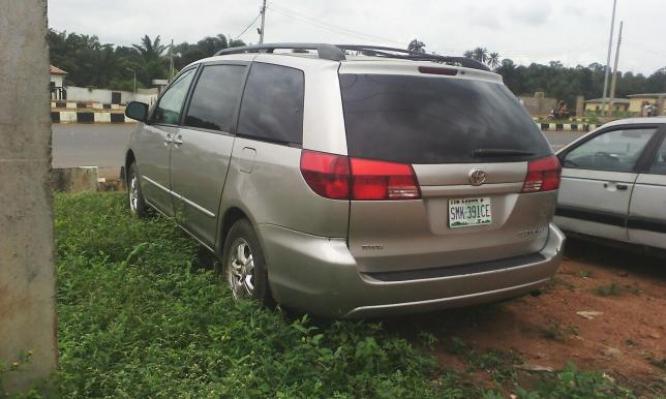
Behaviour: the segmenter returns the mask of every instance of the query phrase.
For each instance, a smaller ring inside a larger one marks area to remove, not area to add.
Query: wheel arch
[[[128,183],[127,178],[127,174],[129,170],[129,168],[131,164],[136,162],[136,159],[134,153],[132,149],[129,149],[126,154],[125,158],[125,162],[123,168],[123,170],[121,170],[121,174],[127,185]]]

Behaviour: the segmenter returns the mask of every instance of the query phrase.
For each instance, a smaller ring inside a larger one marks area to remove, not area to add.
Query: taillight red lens
[[[420,198],[420,192],[417,180],[415,174],[411,165],[398,163],[351,158],[352,187],[352,200],[383,200],[416,199]]]
[[[304,150],[302,151],[300,167],[302,175],[309,186],[318,194],[324,197],[334,199],[348,199],[350,192],[350,171],[348,158],[344,156]]]
[[[555,155],[533,161],[529,161],[528,166],[528,171],[525,180],[522,192],[539,192],[556,190],[559,188],[561,175],[561,166],[558,158]]]
[[[416,176],[411,165],[398,163],[361,159],[307,150],[303,150],[301,157],[301,172],[306,182],[314,192],[324,197],[334,199],[371,200],[392,200],[419,199],[421,195]]]

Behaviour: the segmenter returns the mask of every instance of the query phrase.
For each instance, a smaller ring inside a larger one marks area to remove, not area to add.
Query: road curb
[[[72,111],[51,111],[51,122],[55,124],[62,123],[85,123],[89,124],[98,123],[116,123],[120,124],[125,123],[134,123],[135,121],[128,118],[122,113],[106,112],[96,112],[88,111],[90,112]]]
[[[555,131],[578,132],[588,132],[596,129],[602,125],[594,124],[585,124],[569,123],[565,124],[561,123],[536,123],[542,131]]]

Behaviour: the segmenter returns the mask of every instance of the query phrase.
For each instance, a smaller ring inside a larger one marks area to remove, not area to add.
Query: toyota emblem
[[[487,179],[487,174],[485,171],[478,169],[472,169],[469,174],[469,180],[471,184],[475,186],[479,186],[485,183]]]

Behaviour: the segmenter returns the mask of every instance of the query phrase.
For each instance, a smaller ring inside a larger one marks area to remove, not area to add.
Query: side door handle
[[[164,144],[166,146],[170,145],[169,144],[174,142],[173,137],[174,136],[170,133],[168,133],[167,135],[166,133]]]
[[[179,134],[175,136],[172,141],[176,146],[182,145],[183,143],[182,136],[183,135]]]
[[[604,183],[603,187],[612,191],[613,187],[616,191],[624,191],[628,190],[628,185],[621,183],[609,182],[605,182],[607,183]]]

